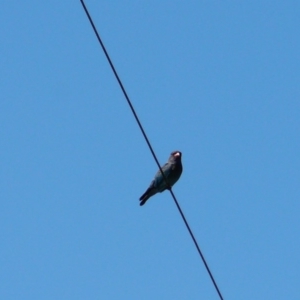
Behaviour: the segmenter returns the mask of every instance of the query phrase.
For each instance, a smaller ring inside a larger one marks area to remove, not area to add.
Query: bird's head
[[[176,150],[177,151],[173,151],[170,156],[169,161],[173,161],[180,162],[181,160],[182,153],[181,152]]]

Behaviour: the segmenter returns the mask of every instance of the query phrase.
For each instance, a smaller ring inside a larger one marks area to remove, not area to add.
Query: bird
[[[166,189],[170,190],[173,185],[177,182],[181,175],[183,170],[181,161],[182,153],[179,151],[173,151],[170,155],[167,163],[161,168],[165,177],[162,175],[160,170],[156,173],[153,180],[148,188],[143,195],[139,198],[140,202],[140,206],[144,205],[148,199],[157,193],[165,191]],[[167,183],[165,179],[166,177]]]

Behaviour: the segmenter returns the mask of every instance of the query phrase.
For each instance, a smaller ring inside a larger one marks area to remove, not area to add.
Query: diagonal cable
[[[88,11],[83,0],[80,1],[87,16],[93,29],[96,36],[108,61],[113,72],[117,80],[131,110],[145,139],[148,146],[157,165],[160,171],[163,176],[166,183],[169,184],[163,172],[155,153],[145,132],[139,119],[131,102],[123,85],[113,64],[103,43],[98,32]],[[212,281],[215,288],[221,300],[224,300],[221,293],[212,274],[196,240],[192,231],[185,217],[175,196],[170,186],[169,190],[174,201],[185,224],[190,234],[198,252]]]

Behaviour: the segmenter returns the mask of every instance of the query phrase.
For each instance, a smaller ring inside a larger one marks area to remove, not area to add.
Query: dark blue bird
[[[140,198],[140,206],[144,205],[147,200],[152,196],[159,192],[162,192],[166,190],[166,189],[170,189],[177,181],[180,177],[182,172],[182,166],[181,161],[182,153],[179,151],[173,151],[170,156],[167,163],[162,167],[162,170],[168,182],[168,185],[166,182],[160,170],[157,172],[154,178],[149,187],[146,191]]]

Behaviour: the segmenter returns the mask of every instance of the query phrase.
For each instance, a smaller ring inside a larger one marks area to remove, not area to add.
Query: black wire
[[[121,88],[129,106],[130,106],[132,112],[144,137],[149,148],[158,167],[166,182],[168,185],[168,182],[164,174],[160,165],[153,149],[145,132],[130,100],[120,79],[118,75],[102,41],[95,26],[91,17],[87,9],[83,0],[80,0],[83,7],[93,29],[108,61],[117,80]],[[218,294],[221,300],[224,300],[219,289],[209,268],[197,242],[184,215],[174,194],[171,188],[168,188],[174,200],[177,207],[186,226],[193,240],[199,254],[211,279]]]

